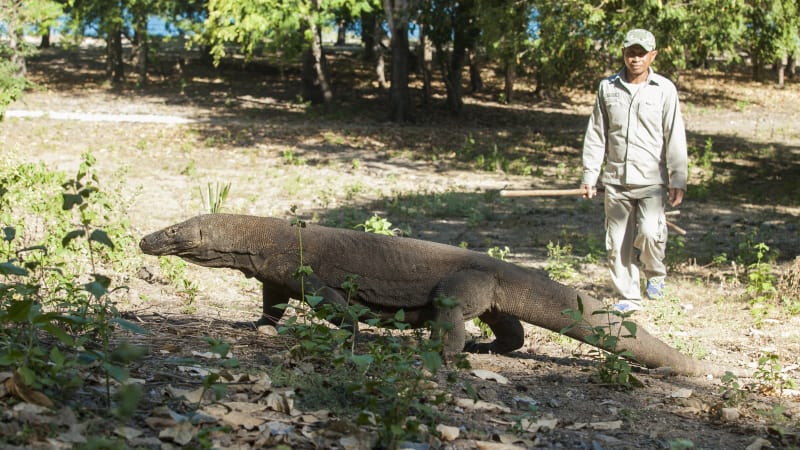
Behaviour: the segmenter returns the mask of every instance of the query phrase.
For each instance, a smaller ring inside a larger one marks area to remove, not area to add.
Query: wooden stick
[[[666,220],[666,225],[682,236],[687,234],[687,231],[674,223],[668,220]]]
[[[500,190],[500,197],[528,197],[551,196],[569,196],[584,195],[585,190],[578,188],[573,189],[551,189],[529,190]]]

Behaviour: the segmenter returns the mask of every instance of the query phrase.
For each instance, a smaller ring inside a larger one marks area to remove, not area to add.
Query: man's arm
[[[673,189],[686,190],[688,175],[688,157],[685,126],[682,117],[676,88],[672,85],[665,98],[663,124],[666,164],[669,178],[670,198],[671,202],[682,200],[683,195],[678,199],[672,195]]]
[[[603,101],[602,82],[598,92],[592,114],[589,119],[584,139],[582,158],[583,171],[581,189],[585,190],[584,198],[593,198],[596,194],[595,186],[599,177],[604,158],[607,138],[607,117]]]

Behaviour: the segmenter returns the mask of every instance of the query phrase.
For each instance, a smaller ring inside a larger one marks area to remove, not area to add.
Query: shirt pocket
[[[623,130],[627,127],[629,107],[630,105],[627,99],[619,92],[606,92],[603,98],[608,116],[608,129],[611,134],[617,133]]]
[[[658,96],[647,96],[640,100],[637,109],[638,125],[633,142],[660,154],[661,146],[663,142],[663,104]]]
[[[659,129],[661,126],[663,115],[663,103],[659,96],[651,95],[647,95],[639,101],[638,110],[637,108],[639,119],[648,126],[657,124]]]

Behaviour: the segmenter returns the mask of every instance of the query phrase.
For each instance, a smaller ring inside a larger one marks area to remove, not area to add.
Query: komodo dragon
[[[573,323],[561,312],[567,309],[577,310],[579,296],[584,308],[584,319],[594,326],[608,326],[607,316],[590,314],[605,307],[599,300],[550,279],[545,272],[522,267],[493,258],[485,254],[447,245],[409,238],[385,236],[353,230],[330,228],[311,224],[301,230],[286,220],[242,215],[213,214],[198,216],[145,236],[140,243],[141,251],[151,255],[176,255],[200,266],[236,269],[263,283],[263,312],[258,324],[276,325],[284,310],[276,306],[301,297],[300,281],[293,276],[300,263],[300,244],[297,232],[302,233],[302,261],[313,269],[313,275],[306,277],[305,293],[315,292],[327,302],[344,305],[346,293],[341,286],[348,276],[356,275],[359,290],[351,302],[360,304],[381,315],[392,315],[403,308],[406,322],[415,327],[421,327],[431,320],[454,325],[442,336],[445,356],[460,352],[465,346],[464,321],[478,317],[490,327],[496,337],[493,342],[473,345],[468,351],[504,354],[519,348],[524,344],[524,330],[519,320],[558,332]],[[635,338],[622,339],[621,344],[640,363],[651,368],[670,368],[673,372],[690,375],[723,374],[722,369],[687,357],[638,326]],[[441,295],[456,298],[458,306],[450,308],[438,308],[435,299]],[[577,325],[567,335],[584,342],[589,331]]]

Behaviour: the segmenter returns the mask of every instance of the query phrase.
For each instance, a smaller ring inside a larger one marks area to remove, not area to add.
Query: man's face
[[[624,62],[630,78],[635,78],[643,74],[647,73],[650,66],[657,55],[657,51],[655,50],[649,52],[639,45],[633,45],[624,49],[623,50],[623,54]]]

